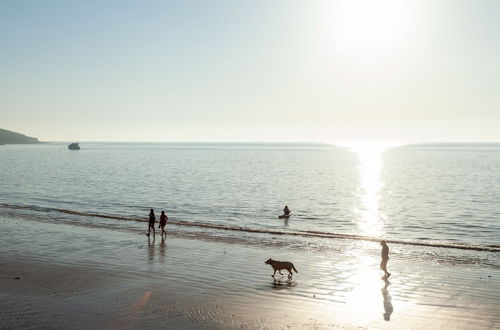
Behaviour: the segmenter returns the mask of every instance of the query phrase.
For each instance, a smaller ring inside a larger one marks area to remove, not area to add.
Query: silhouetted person
[[[151,236],[150,235],[151,228],[153,230],[153,234],[155,237],[155,227],[154,229],[155,221],[155,214],[153,209],[151,209],[149,215],[149,219],[148,232],[147,236]]]
[[[388,277],[391,275],[387,270],[387,265],[389,258],[389,248],[384,239],[380,243],[381,247],[382,246],[381,254],[382,262],[381,260],[380,268],[384,271],[385,275],[385,279],[387,282]]]
[[[166,233],[165,229],[164,229],[168,219],[168,217],[162,209],[160,217],[159,229],[161,226],[162,232],[161,234],[162,236],[163,239],[163,234],[165,234],[165,237],[167,233]]]
[[[289,206],[285,206],[283,211],[285,216],[287,216],[291,214],[291,212],[289,208],[287,207]]]

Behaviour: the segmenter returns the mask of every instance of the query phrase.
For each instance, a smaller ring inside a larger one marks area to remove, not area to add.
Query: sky
[[[500,141],[500,0],[442,0],[438,1],[384,0],[295,1],[291,0],[164,1],[30,1],[2,0],[0,4],[0,128],[17,131],[47,141],[269,141],[326,142],[360,140],[380,140],[414,142],[445,141]]]

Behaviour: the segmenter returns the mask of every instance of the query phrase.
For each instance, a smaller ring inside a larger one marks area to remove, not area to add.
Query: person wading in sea
[[[150,235],[151,228],[153,231],[153,236],[155,236],[155,227],[154,229],[155,221],[155,214],[153,209],[151,209],[149,215],[149,220],[148,231],[147,236],[151,236]]]
[[[166,237],[166,233],[167,234],[164,228],[165,228],[168,218],[168,217],[165,212],[165,211],[162,210],[161,213],[160,218],[159,229],[161,226],[162,231],[161,235],[165,234]]]
[[[387,270],[387,265],[389,258],[389,248],[384,239],[380,243],[381,247],[382,245],[381,256],[382,260],[380,266],[380,267],[384,272],[385,273],[384,277],[383,277],[385,281],[388,281],[388,277],[392,276],[391,275]]]

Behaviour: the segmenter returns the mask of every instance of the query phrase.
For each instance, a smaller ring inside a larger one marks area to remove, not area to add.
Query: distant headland
[[[0,129],[0,145],[5,144],[37,144],[41,142],[38,139],[34,137],[30,137],[19,133],[3,129]]]

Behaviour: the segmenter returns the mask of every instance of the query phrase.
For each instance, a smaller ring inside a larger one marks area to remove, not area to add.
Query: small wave
[[[220,230],[276,235],[300,236],[307,237],[345,239],[379,242],[382,238],[351,234],[335,233],[331,232],[300,230],[288,230],[274,229],[256,228],[237,226],[232,226],[190,221],[174,220],[170,220],[169,224],[181,226],[193,227]],[[384,240],[389,243],[440,248],[448,248],[470,250],[481,251],[500,252],[500,245],[479,245],[458,243],[440,242],[433,242],[423,241],[428,238],[423,238],[420,240],[387,239]],[[83,212],[66,209],[43,207],[27,205],[0,204],[0,207],[12,209],[18,209],[45,212],[56,212],[73,215],[128,221],[148,222],[148,219],[140,217],[127,217],[96,213]]]

